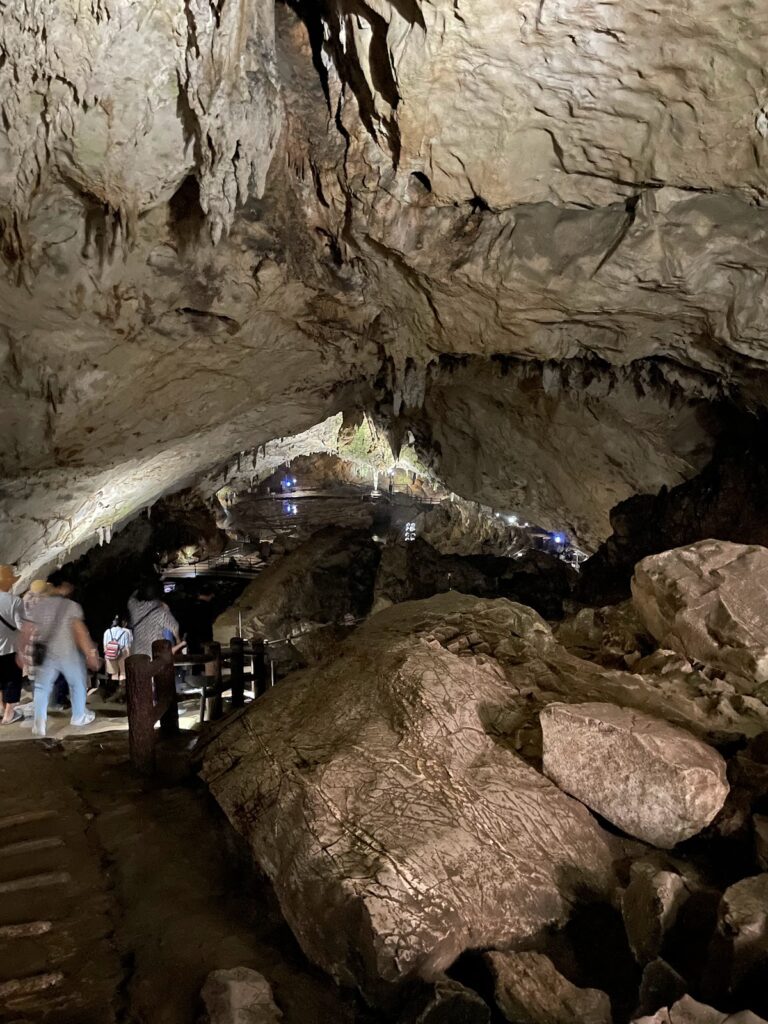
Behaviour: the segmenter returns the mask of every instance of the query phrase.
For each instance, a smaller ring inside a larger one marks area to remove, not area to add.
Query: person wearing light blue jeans
[[[84,727],[95,719],[94,713],[86,709],[87,681],[87,669],[97,670],[99,663],[98,651],[84,623],[82,608],[66,596],[73,590],[71,583],[54,574],[49,581],[52,585],[51,593],[40,598],[31,611],[23,639],[25,646],[34,633],[35,640],[45,645],[45,656],[42,664],[36,667],[34,685],[34,716],[33,735],[43,737],[46,733],[47,712],[53,687],[60,672],[69,684],[71,704],[71,725]]]
[[[87,670],[84,658],[78,654],[70,661],[47,659],[43,665],[37,669],[34,684],[34,735],[44,736],[48,708],[54,684],[60,672],[68,682],[71,704],[71,724],[75,726],[87,725],[94,720],[94,713],[86,710],[87,678]]]

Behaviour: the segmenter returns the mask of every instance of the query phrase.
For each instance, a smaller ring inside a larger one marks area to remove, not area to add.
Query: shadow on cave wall
[[[613,604],[630,597],[630,583],[635,564],[646,556],[708,538],[768,546],[768,448],[765,443],[767,422],[764,417],[757,417],[743,424],[716,447],[712,460],[696,477],[671,489],[663,488],[656,494],[636,495],[618,504],[611,512],[612,535],[584,565],[576,594],[577,599],[589,605]]]

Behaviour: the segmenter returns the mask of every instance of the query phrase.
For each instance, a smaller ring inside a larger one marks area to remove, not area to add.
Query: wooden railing
[[[179,734],[178,699],[176,688],[176,667],[204,666],[200,689],[200,722],[221,718],[224,711],[223,693],[231,690],[230,710],[235,710],[244,706],[246,677],[252,681],[254,696],[259,697],[269,687],[264,641],[255,640],[249,648],[242,638],[232,638],[228,649],[215,642],[206,643],[202,654],[174,655],[170,642],[166,640],[154,641],[151,660],[147,655],[131,655],[126,662],[126,684],[130,759],[140,772],[151,773],[155,770],[155,748],[158,733],[154,726],[159,722],[161,738]],[[246,657],[252,661],[252,672],[247,674],[245,670]],[[224,667],[230,670],[224,677]]]

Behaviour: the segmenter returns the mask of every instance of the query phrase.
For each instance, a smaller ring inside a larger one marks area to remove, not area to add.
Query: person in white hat
[[[0,565],[0,694],[2,698],[2,716],[0,724],[11,724],[22,720],[23,716],[16,706],[21,698],[22,671],[17,662],[17,652],[20,648],[21,632],[24,622],[23,606],[20,598],[13,595],[11,590],[19,578],[10,565]]]

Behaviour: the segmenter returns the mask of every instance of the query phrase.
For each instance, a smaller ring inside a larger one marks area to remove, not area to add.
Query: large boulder
[[[484,597],[502,596],[533,608],[547,619],[561,618],[563,611],[563,602],[571,593],[575,571],[558,558],[541,551],[530,550],[515,557],[502,557],[485,554],[479,555],[443,554],[420,536],[413,543],[391,543],[384,549],[376,581],[375,609],[379,610],[393,603],[427,598],[437,593],[453,590]]]
[[[372,604],[374,582],[381,552],[368,531],[328,527],[319,531],[297,548],[271,564],[246,588],[235,603],[217,619],[214,629],[215,638],[225,643],[237,633],[240,619],[246,636],[255,636],[275,640],[297,637],[340,622],[347,616],[357,618],[368,613]]]
[[[705,540],[643,559],[636,567],[632,583],[633,600],[646,627],[662,647],[669,648],[715,669],[741,679],[746,690],[754,689],[768,678],[768,603],[765,598],[768,587],[768,548],[716,540]]]
[[[515,707],[530,703],[519,687],[508,680],[500,662],[486,653],[474,653],[464,635],[472,632],[475,651],[505,651],[512,665],[536,658],[542,650],[556,647],[547,625],[531,610],[503,600],[484,601],[447,593],[428,601],[397,605],[371,618],[342,647],[338,659],[320,669],[309,669],[280,684],[234,720],[206,748],[202,776],[270,879],[287,919],[307,954],[342,982],[359,984],[368,993],[380,992],[379,982],[396,983],[413,974],[429,979],[448,967],[464,949],[510,947],[566,922],[576,901],[608,898],[618,884],[612,868],[615,843],[582,805],[565,794],[514,753],[507,729],[515,728]],[[436,636],[450,621],[459,641]]]
[[[660,719],[633,710],[604,703],[567,704],[557,703],[546,706],[540,715],[543,737],[543,767],[546,774],[559,786],[629,834],[659,847],[669,848],[701,831],[711,822],[724,803],[729,790],[725,763],[718,753],[687,732]]]
[[[768,872],[742,879],[728,888],[723,895],[718,912],[718,927],[713,949],[720,970],[728,976],[728,990],[761,988],[765,1000],[765,979],[768,972]]]
[[[651,858],[634,861],[630,873],[630,881],[621,898],[621,908],[629,944],[638,963],[643,965],[659,957],[666,934],[673,926],[682,907],[689,897],[690,893],[682,876],[673,871],[660,869]]]
[[[257,971],[244,967],[212,971],[208,976],[201,992],[201,997],[205,1006],[207,1024],[280,1024],[284,1016],[274,1002],[271,987],[266,978]]]
[[[506,1020],[514,1024],[612,1024],[611,1004],[608,996],[600,990],[579,988],[558,972],[551,960],[545,955],[533,952],[511,953],[490,952],[484,956],[494,976],[496,1001]]]
[[[766,1022],[749,1011],[744,1011],[732,1014],[722,1012],[698,1002],[686,995],[669,1008],[662,1009],[653,1015],[636,1018],[633,1024],[766,1024]]]

